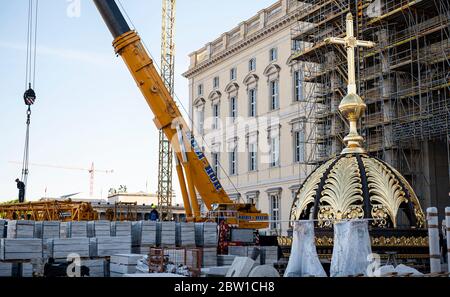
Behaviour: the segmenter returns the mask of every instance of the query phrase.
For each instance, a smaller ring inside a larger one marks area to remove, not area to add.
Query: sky
[[[157,189],[158,165],[158,132],[153,123],[153,115],[121,59],[116,57],[112,48],[112,37],[91,0],[39,0],[38,20],[37,61],[35,88],[37,99],[32,108],[30,132],[30,162],[65,167],[90,168],[93,161],[97,170],[114,170],[113,174],[96,173],[94,183],[94,196],[106,198],[109,189],[126,185],[129,192],[145,191],[155,193]],[[25,87],[28,0],[0,0],[2,5],[0,14],[0,202],[18,198],[15,179],[21,175],[21,165],[12,162],[22,162],[25,136],[26,108],[22,99]],[[177,0],[175,90],[183,105],[188,108],[188,81],[181,74],[187,70],[189,65],[188,55],[276,1],[274,0]],[[27,200],[37,200],[44,196],[55,197],[75,193],[89,193],[89,172],[47,167],[30,166],[27,193]],[[161,26],[161,0],[120,0],[155,61],[159,65]],[[177,202],[182,202],[175,170],[173,180]],[[79,13],[71,4],[81,3]]]

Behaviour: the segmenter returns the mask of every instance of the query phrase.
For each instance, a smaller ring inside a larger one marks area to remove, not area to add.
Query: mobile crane
[[[199,146],[170,93],[167,89],[161,77],[157,71],[137,32],[131,29],[114,0],[93,0],[96,6],[114,39],[113,44],[116,54],[121,56],[142,93],[151,110],[155,116],[154,121],[156,127],[164,132],[167,138],[171,142],[175,155],[176,167],[186,214],[187,221],[196,222],[211,220],[239,229],[263,229],[268,227],[268,215],[256,209],[255,205],[251,204],[233,202],[226,193],[202,150]],[[197,192],[209,210],[208,217],[202,217],[197,198]]]

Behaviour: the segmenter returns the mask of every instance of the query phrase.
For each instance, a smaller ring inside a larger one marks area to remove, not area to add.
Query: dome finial
[[[346,38],[340,38],[333,37],[325,39],[325,42],[335,44],[344,45],[347,51],[348,69],[348,92],[341,102],[339,108],[340,111],[350,124],[350,133],[343,139],[347,147],[343,150],[342,154],[353,153],[363,153],[365,152],[362,146],[364,140],[362,136],[359,135],[357,128],[357,124],[360,118],[366,109],[366,105],[357,93],[355,73],[355,48],[359,46],[364,47],[375,47],[375,42],[357,40],[354,35],[353,19],[349,13],[346,19]]]

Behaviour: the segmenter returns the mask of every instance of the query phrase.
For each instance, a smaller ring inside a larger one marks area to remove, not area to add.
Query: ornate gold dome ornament
[[[348,63],[348,93],[341,101],[339,109],[343,116],[349,121],[350,127],[349,133],[344,139],[346,147],[340,155],[329,160],[314,170],[307,178],[299,189],[291,209],[291,221],[314,218],[319,220],[319,226],[330,228],[334,220],[351,219],[373,219],[372,225],[379,227],[387,227],[394,228],[398,226],[397,218],[400,210],[404,211],[411,227],[423,228],[425,223],[425,217],[416,194],[406,179],[396,170],[384,161],[367,155],[363,147],[364,138],[358,134],[357,123],[366,110],[366,104],[356,92],[355,67],[354,51],[356,46],[369,47],[375,46],[373,42],[356,40],[353,33],[353,15],[347,14],[347,36],[343,38],[329,38],[324,41],[328,43],[345,45],[347,51]]]

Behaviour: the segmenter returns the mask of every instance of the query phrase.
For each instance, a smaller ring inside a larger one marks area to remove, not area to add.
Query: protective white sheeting
[[[339,277],[362,274],[367,275],[367,269],[371,259],[368,256],[372,253],[371,248],[371,242],[368,230],[368,220],[351,220],[339,222],[334,225],[334,244],[330,272],[330,277]]]
[[[327,276],[321,264],[316,251],[314,232],[314,221],[299,221],[294,223],[293,234],[293,242],[291,248],[291,253],[287,267],[285,271],[284,277],[305,277],[310,276],[323,277]]]

